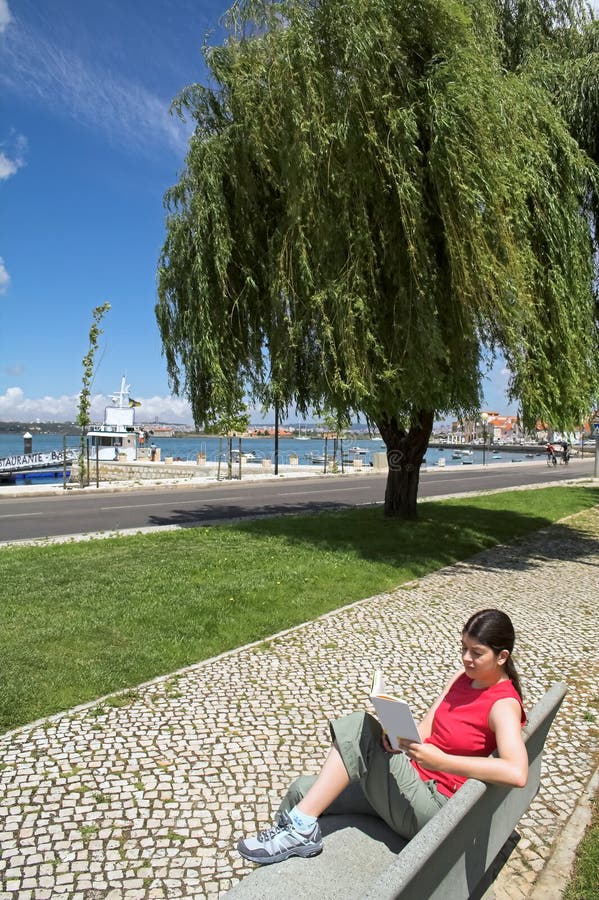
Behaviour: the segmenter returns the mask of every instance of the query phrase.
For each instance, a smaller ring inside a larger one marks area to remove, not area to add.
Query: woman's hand
[[[399,740],[401,750],[405,751],[407,756],[425,768],[437,771],[444,770],[444,765],[447,761],[447,756],[442,750],[431,744],[405,740]]]
[[[391,745],[387,734],[383,732],[381,743],[383,748],[387,753],[396,754],[404,752],[409,758],[414,760],[425,768],[436,770],[443,770],[443,763],[447,758],[443,751],[431,744],[405,740],[399,740],[399,749],[395,750]]]
[[[393,754],[397,754],[403,752],[401,748],[396,750],[392,747],[387,734],[383,731],[381,742],[383,749],[388,753]]]

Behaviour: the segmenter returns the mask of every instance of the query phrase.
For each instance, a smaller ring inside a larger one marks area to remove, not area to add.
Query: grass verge
[[[581,843],[578,847],[573,875],[562,900],[599,900],[599,795],[594,798],[592,820]]]
[[[385,521],[380,507],[265,519],[223,526],[71,544],[6,548],[0,552],[0,576],[4,598],[0,607],[0,732],[97,697],[133,685],[308,620],[347,603],[391,589],[500,542],[510,541],[599,502],[598,489],[578,486],[507,492],[472,498],[422,504],[418,522]]]

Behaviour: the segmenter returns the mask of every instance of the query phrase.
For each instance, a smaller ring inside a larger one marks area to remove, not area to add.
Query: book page
[[[395,750],[399,749],[399,739],[405,739],[420,742],[421,740],[415,722],[408,704],[404,701],[390,695],[384,682],[381,672],[377,670],[374,676],[371,695],[371,699],[382,727],[387,734],[391,745]]]

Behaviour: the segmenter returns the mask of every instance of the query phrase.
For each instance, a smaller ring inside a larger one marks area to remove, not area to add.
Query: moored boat
[[[103,423],[88,430],[87,437],[90,448],[90,459],[104,461],[117,461],[121,460],[132,461],[137,460],[137,450],[138,430],[135,425],[135,407],[141,404],[131,398],[125,376],[122,376],[120,390],[111,397],[112,404],[106,407]]]
[[[246,453],[242,451],[241,455],[238,449],[235,448],[231,450],[231,458],[234,463],[238,463],[241,456],[241,462],[258,462],[259,460],[257,456],[251,451]],[[226,454],[225,457],[226,460]]]
[[[315,465],[322,465],[325,461],[325,457],[323,453],[313,452],[308,452],[304,454],[304,459],[308,460],[310,464]],[[327,464],[332,464],[334,461],[334,457],[330,456],[327,456]]]

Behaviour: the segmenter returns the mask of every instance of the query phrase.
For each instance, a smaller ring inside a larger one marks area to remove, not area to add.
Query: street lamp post
[[[279,404],[278,400],[275,400],[274,405],[275,424],[274,435],[274,474],[278,476],[279,468],[279,432],[280,428],[279,411]]]
[[[593,430],[595,437],[595,452],[594,463],[593,478],[597,479],[599,475],[599,422],[595,422],[593,425]]]
[[[487,427],[488,415],[484,413],[481,415],[483,430],[483,467],[486,463],[486,450],[487,430],[486,425]]]

